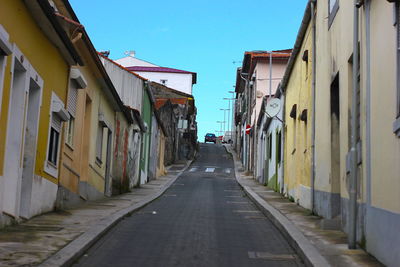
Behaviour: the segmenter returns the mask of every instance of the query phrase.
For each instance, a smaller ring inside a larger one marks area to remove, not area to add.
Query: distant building
[[[269,95],[274,96],[276,91],[285,71],[287,63],[292,51],[290,48],[285,50],[270,51],[249,51],[244,53],[243,66],[237,70],[236,84],[235,88],[236,96],[236,109],[235,113],[237,142],[236,147],[240,147],[239,154],[242,161],[247,171],[253,172],[256,164],[256,138],[254,133],[257,133],[257,122],[264,97]],[[246,133],[247,125],[252,129],[247,135]]]
[[[168,87],[190,95],[192,94],[192,90],[193,84],[196,84],[197,80],[197,74],[193,72],[186,71],[172,68],[162,67],[134,57],[134,53],[132,53],[128,56],[114,61],[130,70],[134,72],[143,77],[151,81],[156,82]]]

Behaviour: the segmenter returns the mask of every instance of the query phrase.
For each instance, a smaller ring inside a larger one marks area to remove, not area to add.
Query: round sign
[[[250,134],[251,129],[251,125],[247,124],[246,127],[246,134]]]
[[[277,116],[281,109],[281,100],[278,98],[271,98],[273,99],[269,99],[266,105],[265,112],[267,115],[267,116],[271,118]]]

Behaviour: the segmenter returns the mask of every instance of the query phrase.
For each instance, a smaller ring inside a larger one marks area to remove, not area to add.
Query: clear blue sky
[[[162,0],[135,1],[131,0],[98,0],[94,1],[70,0],[72,6],[88,33],[97,50],[111,50],[110,58],[115,59],[123,57],[125,51],[132,50],[136,51],[136,57],[161,66],[181,69],[189,71],[197,72],[198,79],[193,91],[198,111],[197,120],[199,129],[198,133],[199,141],[204,142],[204,135],[208,132],[214,132],[219,129],[218,121],[222,121],[224,115],[220,108],[228,108],[228,101],[222,99],[229,96],[228,91],[234,89],[236,68],[240,66],[245,51],[258,50],[275,50],[291,48],[294,44],[306,6],[307,0],[250,0],[246,1],[230,0],[212,0],[192,1],[172,0],[168,1]]]

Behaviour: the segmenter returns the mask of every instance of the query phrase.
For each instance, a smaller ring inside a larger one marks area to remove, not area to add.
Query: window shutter
[[[78,91],[76,87],[75,86],[71,86],[69,91],[68,98],[68,110],[71,115],[75,117],[76,115],[77,105],[78,95]],[[73,83],[72,80],[71,83]]]
[[[61,123],[62,123],[61,119],[57,114],[53,113],[52,116],[52,126],[56,131],[60,132],[61,130]]]

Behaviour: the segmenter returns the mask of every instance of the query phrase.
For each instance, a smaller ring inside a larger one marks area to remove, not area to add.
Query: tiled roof
[[[291,55],[292,49],[286,49],[282,50],[277,50],[269,52],[270,51],[257,50],[259,51],[246,51],[244,55],[243,63],[242,67],[242,71],[251,75],[256,63],[260,60],[261,60],[265,61],[270,59],[268,58],[272,58],[279,62],[287,62],[289,59]]]
[[[162,107],[165,103],[169,101],[173,104],[180,104],[184,105],[187,104],[188,99],[186,98],[158,98],[155,103],[155,107],[157,110]]]
[[[291,54],[292,50],[293,49],[287,49],[283,50],[278,50],[272,51],[272,58],[289,58]],[[262,51],[246,51],[244,56],[249,55],[252,57],[270,57],[270,52],[268,51],[264,51],[260,50]]]
[[[164,67],[156,67],[138,66],[133,66],[129,67],[126,67],[127,70],[134,72],[155,72],[172,73],[191,74],[192,76],[192,84],[196,84],[197,82],[197,73],[176,69]]]

